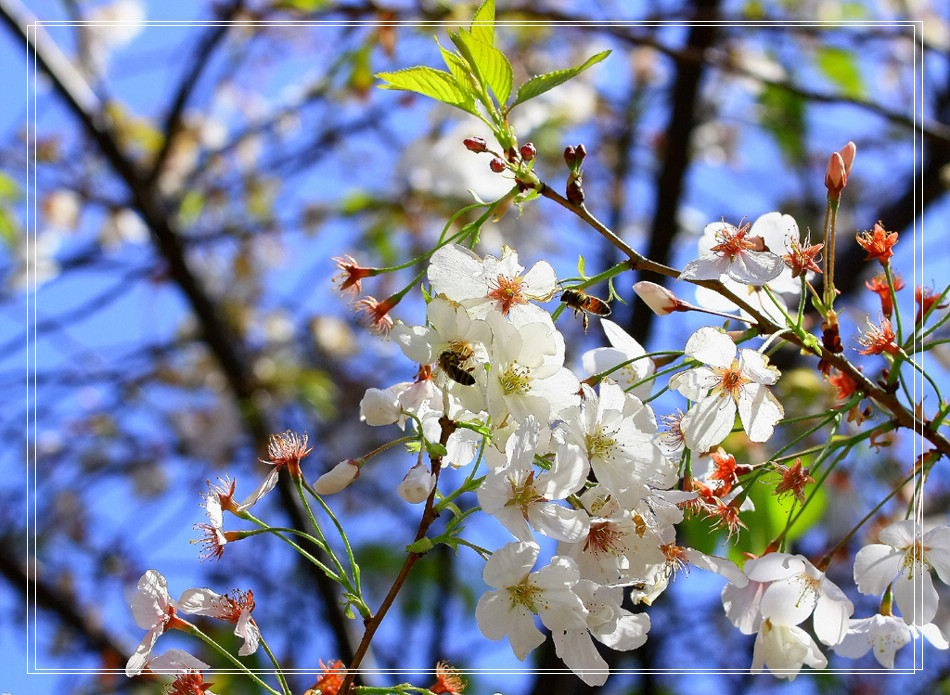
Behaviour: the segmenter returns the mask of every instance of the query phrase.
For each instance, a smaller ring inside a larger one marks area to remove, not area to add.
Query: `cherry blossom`
[[[190,627],[188,623],[177,616],[178,610],[178,603],[168,595],[166,578],[158,571],[150,569],[139,580],[136,593],[131,604],[132,613],[138,626],[148,631],[127,663],[125,671],[128,677],[140,674],[148,661],[152,649],[159,636],[168,629]]]
[[[809,634],[800,627],[772,623],[769,619],[764,619],[761,624],[753,648],[753,662],[749,672],[758,674],[766,666],[776,678],[792,680],[798,675],[804,664],[816,669],[824,669],[827,665],[827,660]]]
[[[892,583],[894,597],[905,622],[915,625],[924,625],[932,621],[936,614],[938,606],[938,597],[930,572],[932,567],[944,583],[950,583],[950,527],[942,526],[935,527],[922,534],[914,520],[902,520],[894,523],[882,530],[879,537],[881,543],[868,545],[860,549],[854,559],[854,579],[859,592],[879,596]]]
[[[694,402],[680,422],[687,448],[701,452],[707,451],[724,439],[732,429],[737,411],[746,434],[753,442],[764,442],[771,437],[775,425],[784,414],[784,408],[766,387],[776,382],[779,376],[778,370],[768,365],[768,358],[755,350],[747,349],[738,350],[731,338],[717,328],[703,326],[687,340],[685,355],[706,365],[693,368],[676,374],[670,380],[670,387]]]
[[[534,301],[547,302],[557,289],[557,277],[551,265],[545,261],[538,261],[528,272],[518,262],[518,253],[507,246],[503,247],[501,260],[489,255],[482,259],[470,250],[457,244],[442,246],[433,253],[428,271],[428,277],[434,293],[442,294],[466,307],[474,318],[483,318],[492,310],[514,318],[521,314],[524,322],[535,322],[543,319],[547,312],[529,302]]]
[[[255,606],[252,591],[243,592],[236,590],[231,591],[232,596],[218,594],[209,588],[185,590],[178,601],[181,612],[212,617],[227,622],[236,623],[234,633],[245,641],[237,653],[242,656],[253,654],[257,650],[260,639],[260,631],[251,614]]]
[[[651,625],[649,616],[644,613],[634,614],[622,608],[623,593],[621,588],[602,587],[593,581],[582,579],[574,587],[575,593],[581,597],[587,610],[586,627],[552,631],[556,652],[566,665],[588,685],[604,685],[609,675],[608,665],[599,654],[593,642],[593,637],[615,651],[629,651],[641,646],[647,641],[647,633]]]
[[[488,473],[478,491],[478,500],[484,511],[494,516],[518,539],[526,542],[534,540],[529,526],[548,536],[564,541],[575,541],[589,533],[589,520],[584,509],[575,509],[555,503],[582,488],[588,471],[587,460],[578,446],[559,447],[550,470],[541,472],[535,479],[534,458],[540,437],[541,425],[533,416],[528,416],[506,443],[506,465],[495,468]]]
[[[842,640],[848,629],[848,620],[854,609],[853,605],[843,592],[807,559],[799,555],[794,556],[783,553],[770,553],[746,563],[744,570],[749,580],[768,584],[761,597],[759,608],[763,618],[770,620],[773,625],[793,626],[802,623],[809,615],[813,615],[813,625],[816,636],[826,645],[836,645]]]
[[[707,225],[704,232],[700,258],[687,264],[677,279],[696,280],[717,280],[724,275],[739,283],[754,285],[763,285],[779,276],[785,267],[782,257],[766,249],[765,244],[755,228],[751,230],[748,224],[740,228],[726,222],[715,222]],[[707,239],[716,242],[704,251],[702,247]]]
[[[546,636],[535,626],[534,615],[539,616],[543,624],[550,630],[586,630],[586,609],[581,599],[573,590],[580,578],[576,564],[568,558],[556,556],[545,566],[536,572],[532,572],[541,548],[536,543],[517,542],[510,543],[495,551],[485,564],[482,578],[493,589],[482,595],[476,607],[476,619],[482,635],[492,640],[500,640],[507,636],[513,650],[518,659],[523,661],[532,650],[544,642]]]

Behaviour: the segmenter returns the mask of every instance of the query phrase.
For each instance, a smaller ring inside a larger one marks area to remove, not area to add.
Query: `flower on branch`
[[[883,223],[879,222],[874,225],[873,230],[860,233],[856,236],[857,243],[868,252],[865,261],[878,260],[882,267],[887,267],[890,259],[893,255],[893,247],[898,241],[898,232],[886,232]]]
[[[238,653],[241,657],[252,654],[257,650],[260,639],[260,630],[251,615],[255,605],[252,591],[231,590],[230,595],[221,595],[207,588],[185,590],[179,600],[179,607],[181,612],[212,617],[222,621],[236,624],[234,634],[245,640]]]
[[[356,260],[347,254],[346,256],[333,258],[341,272],[332,279],[338,290],[342,295],[351,294],[355,297],[361,293],[361,283],[362,279],[376,275],[376,269],[363,267],[359,266]]]
[[[893,312],[893,296],[892,298],[890,287],[884,274],[878,274],[869,281],[865,281],[865,286],[871,291],[875,293],[879,296],[881,303],[883,315],[889,319]],[[893,278],[894,288],[895,292],[906,287],[900,275],[895,274]]]
[[[856,147],[854,143],[849,141],[847,145],[839,151],[832,153],[826,170],[825,185],[828,190],[828,198],[837,201],[840,197],[840,193],[846,186],[856,152]]]
[[[866,322],[866,328],[858,338],[858,342],[863,348],[858,353],[865,355],[888,353],[895,354],[899,352],[901,348],[895,343],[896,336],[889,318],[881,317],[880,325],[873,324],[868,316]]]
[[[821,267],[816,262],[817,256],[823,248],[824,244],[811,245],[810,235],[801,243],[797,237],[792,237],[788,243],[789,252],[782,256],[785,263],[792,271],[792,277],[796,278],[805,275],[808,271],[822,273]]]
[[[428,690],[437,695],[445,694],[452,695],[461,695],[465,688],[465,682],[459,670],[450,666],[447,661],[439,661],[436,666],[436,681],[433,685],[429,686]]]
[[[355,303],[355,312],[360,323],[378,335],[388,335],[393,325],[393,320],[389,313],[397,302],[391,297],[381,302],[373,297],[369,296]]]
[[[313,448],[307,448],[308,437],[306,433],[302,434],[288,430],[283,433],[270,435],[268,443],[268,460],[260,459],[261,463],[272,465],[272,469],[255,491],[250,494],[239,506],[239,510],[246,510],[255,504],[275,487],[282,468],[286,467],[290,475],[295,479],[303,477],[299,462],[311,452]]]
[[[322,672],[320,677],[303,695],[338,695],[346,673],[346,668],[341,660],[335,660],[326,665],[321,658],[319,664]]]
[[[750,233],[750,224],[739,227],[722,221],[707,225],[704,232],[704,238],[712,235],[716,243],[698,259],[687,264],[677,279],[698,280],[718,280],[723,274],[740,283],[752,285],[763,285],[779,276],[784,268],[784,261],[781,257],[767,250],[761,237]]]
[[[782,475],[782,479],[773,492],[780,497],[790,492],[803,506],[805,503],[805,498],[803,490],[805,485],[814,483],[815,481],[809,474],[808,468],[803,468],[800,458],[796,460],[795,465],[791,467],[780,464],[774,464],[777,471]]]
[[[136,593],[131,604],[132,612],[138,626],[148,631],[144,638],[128,661],[125,670],[127,677],[135,676],[142,672],[148,662],[151,651],[159,636],[169,629],[186,629],[192,626],[178,616],[178,603],[168,595],[166,578],[158,571],[149,569],[139,580]]]
[[[903,520],[892,524],[881,531],[879,537],[880,543],[867,545],[859,550],[855,557],[854,568],[854,579],[859,592],[872,595],[882,594],[890,583],[898,607],[906,624],[925,625],[934,619],[938,606],[938,595],[933,583],[930,570],[935,569],[942,582],[950,584],[950,527],[939,526],[922,533],[914,520]]]
[[[694,403],[680,421],[687,448],[703,453],[722,441],[732,429],[737,412],[747,436],[754,442],[764,442],[772,435],[775,425],[784,414],[784,409],[767,387],[777,381],[780,372],[768,364],[768,358],[754,350],[746,349],[738,350],[731,338],[717,328],[703,326],[687,340],[685,355],[704,364],[676,374],[670,380],[670,388],[679,392]]]

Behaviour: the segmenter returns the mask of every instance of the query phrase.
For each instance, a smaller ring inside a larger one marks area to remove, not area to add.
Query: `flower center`
[[[591,524],[589,533],[585,542],[584,551],[597,555],[606,552],[614,552],[614,548],[618,545],[621,538],[621,535],[611,522],[596,522]]]
[[[526,576],[522,581],[515,585],[507,587],[512,607],[519,605],[523,606],[533,613],[538,614],[536,603],[541,592],[540,588],[529,583]]]
[[[534,487],[534,475],[535,471],[531,470],[528,474],[524,481],[520,483],[513,478],[509,478],[509,482],[512,492],[511,497],[505,506],[516,506],[520,508],[527,519],[527,508],[534,503],[543,499],[537,492]]]
[[[510,395],[514,393],[524,394],[528,392],[530,387],[530,369],[513,361],[499,378],[505,395]]]
[[[501,306],[501,313],[506,316],[510,309],[513,305],[527,303],[527,299],[523,294],[521,288],[522,278],[518,277],[514,278],[509,278],[503,275],[498,275],[496,280],[488,282],[491,289],[486,296],[498,302]]]
[[[598,424],[594,430],[586,436],[586,446],[589,459],[597,458],[605,458],[610,451],[616,444],[616,440],[605,433],[601,424]]]
[[[759,245],[755,242],[745,238],[750,226],[747,224],[741,228],[737,228],[732,232],[728,227],[724,227],[715,233],[715,239],[720,242],[710,250],[728,256],[733,260],[740,254],[747,250],[756,250]]]
[[[742,385],[750,382],[750,380],[742,374],[741,368],[737,357],[728,368],[714,367],[710,368],[719,376],[720,381],[714,390],[719,391],[724,395],[729,394],[734,400],[738,400],[739,390]]]

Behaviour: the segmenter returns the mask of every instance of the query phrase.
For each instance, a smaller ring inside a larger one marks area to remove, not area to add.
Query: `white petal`
[[[195,588],[185,590],[182,594],[179,600],[179,608],[183,613],[209,616],[221,618],[223,616],[222,611],[223,604],[221,595],[208,588]]]
[[[736,405],[732,398],[717,395],[705,398],[694,404],[683,417],[681,421],[681,427],[687,447],[699,453],[708,451],[718,444],[722,442],[731,431],[734,424],[736,412]]]
[[[125,670],[127,677],[131,677],[140,674],[148,661],[152,649],[159,636],[163,633],[164,624],[159,624],[149,630],[128,661]]]
[[[574,542],[586,537],[589,531],[589,517],[583,509],[571,509],[555,503],[543,503],[533,506],[529,511],[529,521],[536,530],[549,537],[566,542]]]
[[[686,355],[712,367],[728,368],[737,355],[737,347],[731,338],[718,328],[706,326],[699,329],[693,333],[687,341],[685,348]]]
[[[677,279],[682,280],[718,280],[720,276],[726,272],[730,264],[730,260],[728,256],[724,256],[717,253],[710,253],[688,263],[680,274]]]
[[[786,553],[774,552],[747,561],[744,568],[745,573],[750,580],[758,582],[769,582],[801,574],[805,571],[805,562],[803,556],[791,555]]]
[[[768,365],[768,357],[755,350],[742,348],[738,352],[742,375],[756,382],[763,384],[774,384],[780,376],[780,372],[774,367]]]
[[[452,300],[458,301],[484,296],[484,286],[476,280],[483,271],[482,260],[473,252],[457,244],[451,244],[439,248],[432,254],[428,271],[429,281],[435,294],[444,294]]]
[[[539,261],[522,276],[522,291],[526,297],[543,302],[550,300],[557,287],[557,276],[552,266],[545,261]]]
[[[819,640],[825,644],[831,646],[838,644],[847,634],[849,619],[854,610],[853,604],[845,596],[842,601],[833,599],[827,594],[822,594],[819,598],[813,616],[813,625],[815,633]]]
[[[251,617],[250,611],[246,610],[242,610],[233,634],[243,638],[244,642],[238,653],[242,656],[246,656],[255,653],[258,647],[260,639],[260,630]]]
[[[761,610],[763,617],[768,619],[775,625],[793,626],[802,623],[812,612],[815,606],[817,597],[813,591],[803,590],[802,583],[792,580],[787,581],[776,581],[769,585],[762,597]]]
[[[186,651],[179,649],[169,649],[164,653],[149,660],[149,669],[156,673],[166,671],[173,672],[177,672],[189,670],[199,671],[209,669],[210,665],[206,664]]]
[[[893,593],[898,607],[905,622],[909,624],[924,625],[931,622],[937,613],[939,598],[929,572],[918,564],[912,577],[906,569],[893,583]]]
[[[483,578],[486,584],[497,589],[504,589],[517,584],[529,574],[535,563],[540,550],[539,546],[534,543],[518,542],[520,543],[510,543],[495,551],[486,563],[483,572]]]
[[[727,272],[728,276],[738,282],[751,285],[763,285],[780,275],[785,267],[784,261],[781,256],[768,252],[744,251],[739,253],[728,267]]]
[[[610,672],[607,664],[598,653],[588,632],[584,630],[553,631],[552,634],[557,654],[572,671],[589,686],[602,686],[606,681]]]
[[[859,592],[872,595],[879,595],[883,593],[887,586],[898,574],[903,563],[903,554],[890,546],[881,544],[871,544],[860,549],[855,556],[854,565],[854,579]]]
[[[739,416],[746,433],[753,442],[765,442],[772,436],[775,426],[784,414],[784,408],[765,385],[749,383],[741,386],[739,391],[738,408]]]
[[[709,367],[699,366],[676,374],[669,380],[669,388],[677,391],[691,401],[699,401],[706,397],[710,390],[720,383],[721,380]]]
[[[923,535],[922,542],[926,549],[925,554],[927,560],[936,571],[940,579],[946,584],[950,584],[950,527],[942,526],[931,529]]]
[[[759,608],[762,596],[767,585],[759,582],[750,581],[743,587],[729,582],[722,590],[721,597],[725,612],[730,621],[744,634],[754,634],[758,632],[761,621],[761,615]]]

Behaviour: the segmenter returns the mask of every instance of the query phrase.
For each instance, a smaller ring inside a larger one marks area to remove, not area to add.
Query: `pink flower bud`
[[[534,159],[537,153],[536,147],[530,142],[524,145],[520,148],[520,152],[522,157],[524,161],[530,161]]]
[[[436,480],[435,475],[430,472],[427,466],[420,464],[416,464],[406,475],[398,487],[398,493],[403,499],[411,504],[417,504],[425,501],[431,492],[435,484]]]
[[[392,424],[396,424],[402,416],[402,409],[397,396],[392,389],[369,388],[360,403],[360,419],[372,426],[380,426]]]
[[[348,459],[339,463],[332,469],[318,478],[313,486],[316,492],[321,495],[326,495],[338,492],[346,487],[359,477],[360,471],[359,463],[352,459]]]
[[[849,142],[846,146],[839,151],[832,154],[826,172],[825,181],[825,185],[829,192],[830,197],[838,198],[840,193],[847,184],[850,171],[856,152],[856,147],[853,142]]]
[[[677,311],[684,310],[680,307],[683,303],[675,297],[673,293],[666,288],[654,283],[646,281],[640,281],[633,286],[634,291],[648,306],[655,314],[662,316]]]
[[[500,173],[504,171],[506,167],[505,162],[501,159],[497,157],[491,160],[490,165],[491,170],[496,173]]]

